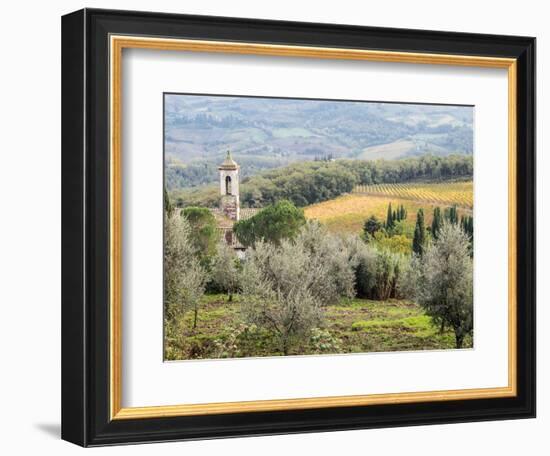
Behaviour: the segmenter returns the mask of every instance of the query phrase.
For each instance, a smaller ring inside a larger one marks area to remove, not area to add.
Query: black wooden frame
[[[65,15],[62,20],[62,402],[62,438],[83,446],[237,436],[324,431],[535,417],[535,38],[486,35],[214,17],[87,9]],[[138,35],[312,46],[517,58],[517,120],[517,217],[519,221],[517,235],[517,286],[518,290],[517,327],[517,396],[512,398],[486,399],[264,412],[109,421],[109,400],[109,57],[108,38],[109,34]]]

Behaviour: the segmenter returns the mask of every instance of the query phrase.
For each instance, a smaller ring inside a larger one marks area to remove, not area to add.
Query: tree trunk
[[[198,308],[199,307],[195,306],[194,311],[194,316],[193,329],[196,329],[197,325],[198,317]]]
[[[288,354],[288,342],[286,338],[284,339],[283,340],[283,352],[284,356],[287,356]]]

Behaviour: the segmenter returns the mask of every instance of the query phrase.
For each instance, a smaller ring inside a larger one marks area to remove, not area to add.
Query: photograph
[[[473,262],[474,247],[474,106],[371,101],[314,99],[180,93],[164,93],[164,246],[164,344],[164,361],[468,349],[474,348]]]
[[[12,151],[36,150],[45,164],[29,167],[28,153],[14,153],[25,165],[9,168],[18,206],[36,219],[36,209],[51,212],[50,204],[24,205],[16,190],[26,188],[17,169],[34,170],[46,181],[61,173],[61,222],[61,284],[42,274],[25,274],[25,286],[14,286],[14,304],[29,290],[38,289],[37,308],[43,309],[43,286],[28,286],[30,276],[44,279],[61,293],[61,312],[28,320],[62,332],[51,347],[62,364],[51,385],[61,398],[60,438],[85,448],[163,442],[158,448],[201,440],[254,441],[247,437],[293,434],[291,455],[311,446],[294,447],[300,434],[347,435],[326,454],[350,447],[349,438],[368,434],[369,448],[387,453],[388,433],[409,432],[396,451],[426,450],[425,436],[400,427],[436,426],[455,434],[473,421],[471,441],[487,435],[487,425],[521,445],[538,441],[528,420],[537,416],[537,208],[543,198],[537,198],[536,105],[537,32],[542,34],[544,21],[518,21],[518,13],[502,14],[508,28],[481,11],[465,22],[462,8],[444,16],[452,21],[446,25],[413,7],[394,24],[358,10],[349,16],[341,5],[323,19],[294,2],[288,12],[257,14],[249,9],[187,13],[173,9],[162,12],[86,8],[63,14],[61,22],[61,57],[22,50],[19,54],[62,63],[50,76],[57,90],[35,90],[36,94],[57,98],[35,106],[58,106],[61,87],[61,116],[36,117],[60,121],[61,137],[55,125],[34,122],[45,134],[15,134]],[[61,166],[40,148],[20,145],[49,133],[61,146]],[[21,337],[22,325],[13,324],[13,341],[30,341],[26,350],[12,350],[14,358],[52,361],[35,355],[37,337]],[[33,401],[50,400],[58,417],[59,404],[43,384]],[[36,239],[36,223],[17,224],[28,240]],[[12,90],[15,102],[27,114],[29,103],[21,103],[21,90]],[[457,438],[439,433],[438,450]],[[528,438],[518,438],[517,426],[530,426]],[[59,55],[59,29],[49,40]],[[500,439],[502,447],[521,453],[521,448]],[[28,441],[26,427],[13,442]],[[11,242],[19,258],[23,243]],[[515,432],[501,432],[512,419]],[[17,312],[5,321],[23,322]],[[45,185],[31,185],[33,195]]]

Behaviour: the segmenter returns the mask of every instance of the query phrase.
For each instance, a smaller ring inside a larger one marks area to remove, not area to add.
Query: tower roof
[[[218,169],[229,170],[235,170],[239,168],[238,164],[232,159],[230,151],[228,149],[226,157],[222,164],[218,167]]]

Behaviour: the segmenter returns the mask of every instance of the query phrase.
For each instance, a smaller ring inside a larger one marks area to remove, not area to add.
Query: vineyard
[[[459,216],[472,214],[473,200],[473,182],[467,182],[387,184],[361,186],[357,186],[352,194],[344,195],[337,198],[308,206],[304,210],[306,218],[319,220],[332,232],[361,233],[365,220],[373,214],[380,220],[385,220],[389,202],[394,208],[400,205],[404,206],[409,215],[405,221],[412,231],[416,219],[415,215],[420,208],[424,209],[426,223],[431,224],[434,207],[444,208],[457,205]]]
[[[360,194],[346,195],[327,201],[306,207],[304,211],[306,218],[320,221],[323,224],[332,232],[349,233],[353,233],[357,234],[361,233],[365,221],[369,216],[374,215],[380,220],[385,220],[389,202],[395,207],[402,204],[410,215],[405,222],[409,225],[414,228],[415,219],[415,215],[419,208],[423,208],[426,213],[426,222],[430,224],[434,205],[420,203],[409,200]]]
[[[423,202],[439,205],[455,205],[462,208],[473,209],[473,181],[466,182],[423,183],[376,184],[378,185],[362,185],[356,186],[353,192],[354,194],[378,196]]]

